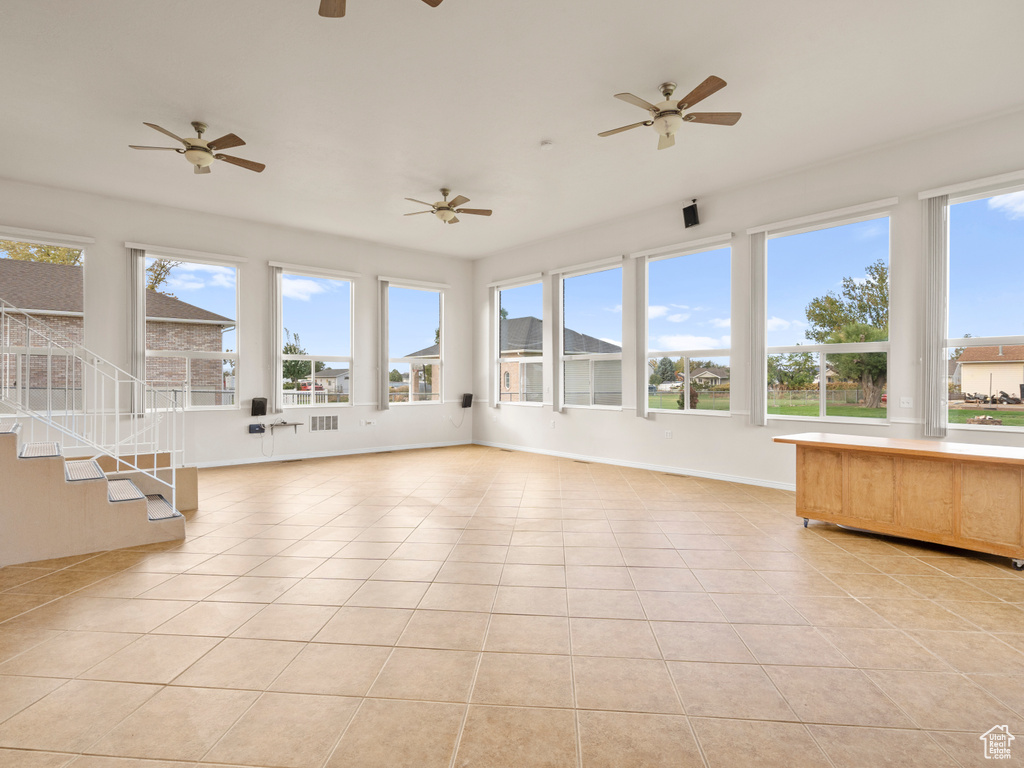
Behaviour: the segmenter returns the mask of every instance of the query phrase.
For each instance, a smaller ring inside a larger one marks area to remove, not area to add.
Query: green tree
[[[658,361],[656,373],[659,375],[662,381],[676,380],[674,365],[671,359],[667,357],[663,357]]]
[[[812,384],[817,373],[818,368],[812,353],[793,353],[791,354],[769,355],[767,359],[767,381],[770,386],[776,386],[783,389],[798,389],[806,387]]]
[[[966,347],[958,347],[950,352],[950,360],[958,360],[961,354],[965,351]],[[965,333],[963,338],[972,338],[972,334],[968,333]]]
[[[864,392],[864,405],[868,408],[877,408],[881,406],[881,399],[887,379],[887,355],[883,352],[858,352],[854,353],[830,354],[829,361],[840,378],[850,380],[858,380]],[[865,323],[850,323],[828,337],[831,343],[859,343],[877,341],[884,341],[887,337],[887,331]]]
[[[807,339],[817,343],[827,343],[831,336],[850,324],[865,324],[887,332],[882,338],[887,338],[889,299],[888,268],[883,260],[878,260],[866,268],[866,278],[843,277],[840,295],[830,292],[811,301],[805,309],[809,326],[805,333]]]
[[[508,318],[508,312],[507,308],[501,306],[500,311],[500,319],[503,320],[507,320]]]
[[[182,263],[160,258],[155,260],[146,268],[147,278],[147,289],[157,291],[169,278],[172,270]],[[166,295],[174,295],[162,291]]]
[[[392,369],[389,374],[389,382],[401,382],[403,381],[401,372],[397,369]]]
[[[689,395],[690,401],[689,405],[690,409],[696,409],[699,399],[698,391],[691,385],[689,389]],[[680,393],[677,402],[677,407],[680,409],[685,409],[683,388],[680,388]]]
[[[294,383],[304,378],[310,378],[310,362],[303,360],[284,360],[283,365],[283,378]],[[307,355],[307,351],[302,347],[298,333],[293,334],[286,328],[284,328],[285,342],[282,350],[284,355]],[[323,370],[325,366],[323,362],[315,361],[315,372]]]
[[[0,240],[0,254],[7,258],[17,260],[77,266],[82,263],[83,252],[79,249],[38,244],[7,240]]]

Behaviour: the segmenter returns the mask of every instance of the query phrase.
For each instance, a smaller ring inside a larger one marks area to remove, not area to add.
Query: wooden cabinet
[[[1015,567],[1024,567],[1024,449],[813,433],[777,437],[774,441],[797,445],[797,516],[1013,558]]]

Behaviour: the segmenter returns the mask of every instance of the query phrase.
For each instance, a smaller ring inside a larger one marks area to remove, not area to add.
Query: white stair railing
[[[177,469],[182,466],[184,450],[184,407],[153,387],[85,348],[79,341],[45,323],[40,317],[0,299],[0,410],[27,419],[27,428],[21,432],[29,442],[57,441],[68,458],[98,458],[102,456],[112,460],[115,472],[141,472],[166,489],[165,495],[176,510],[175,489]]]

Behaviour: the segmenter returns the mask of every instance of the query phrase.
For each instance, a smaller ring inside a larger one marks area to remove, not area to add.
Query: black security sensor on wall
[[[263,416],[267,414],[267,398],[259,397],[255,397],[252,399],[251,410],[251,416]]]
[[[698,212],[696,203],[696,199],[692,199],[692,204],[683,208],[682,210],[684,222],[684,226],[688,228],[699,224]]]
[[[462,397],[462,408],[470,408],[472,405],[473,397],[473,393],[465,393]]]

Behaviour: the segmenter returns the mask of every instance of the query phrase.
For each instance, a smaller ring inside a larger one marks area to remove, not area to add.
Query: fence
[[[301,406],[331,404],[343,404],[349,402],[349,395],[345,393],[318,391],[282,390],[282,404],[287,407],[292,406]]]
[[[816,406],[820,401],[820,391],[816,389],[802,390],[780,390],[768,389],[767,394],[767,401],[768,407],[785,407]],[[856,405],[864,401],[864,389],[826,389],[824,395],[827,404],[838,405]]]

